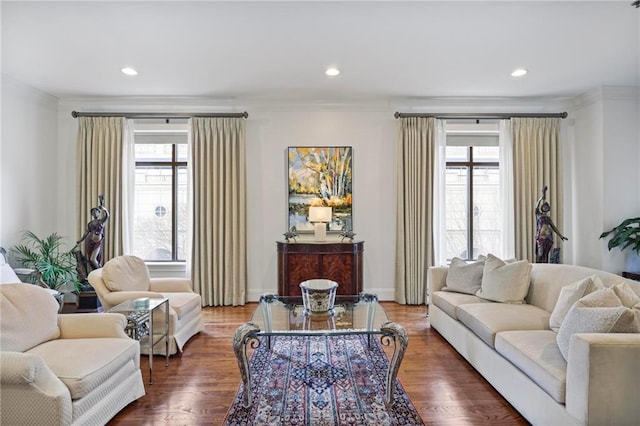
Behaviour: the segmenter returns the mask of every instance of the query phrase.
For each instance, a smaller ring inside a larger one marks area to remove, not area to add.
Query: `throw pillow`
[[[142,259],[134,256],[117,256],[106,263],[102,269],[102,276],[106,287],[111,291],[148,291],[150,286],[150,277],[146,265]]]
[[[626,282],[622,282],[613,287],[615,293],[625,307],[631,308],[640,303],[640,298]]]
[[[604,288],[604,285],[597,275],[593,275],[583,279],[562,288],[555,306],[549,320],[551,330],[558,332],[562,322],[572,305],[584,296],[596,290]]]
[[[626,307],[632,309],[640,324],[640,297],[634,291],[629,284],[623,282],[613,287],[613,289],[616,294],[620,299],[622,304]]]
[[[485,257],[481,256],[477,262],[467,264],[464,260],[457,258],[453,258],[449,267],[446,278],[446,286],[441,290],[445,291],[456,292],[474,295],[480,289],[485,261]]]
[[[577,301],[570,309],[562,323],[556,339],[559,349],[567,361],[571,336],[578,333],[636,333],[640,331],[640,326],[633,311],[623,305],[612,289],[606,288],[591,293]]]
[[[489,254],[485,262],[480,290],[475,294],[479,297],[489,300],[506,303],[523,303],[528,291],[530,283],[531,264],[525,260],[507,263],[493,255]]]

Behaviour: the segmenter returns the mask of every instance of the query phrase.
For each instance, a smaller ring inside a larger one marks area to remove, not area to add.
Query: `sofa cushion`
[[[549,313],[533,305],[490,303],[478,303],[472,304],[459,305],[456,309],[457,318],[486,343],[493,348],[496,333],[503,331],[522,330],[548,330],[549,317]]]
[[[147,267],[143,260],[135,256],[117,256],[106,263],[102,269],[102,277],[106,287],[111,291],[148,291],[150,284],[150,278]]]
[[[194,310],[201,310],[201,296],[196,293],[192,293],[180,292],[178,293],[160,293],[165,297],[169,299],[169,304],[172,309],[176,312],[178,318],[181,318],[190,312]]]
[[[633,310],[623,306],[612,288],[605,288],[591,293],[577,301],[567,314],[561,326],[557,336],[558,346],[563,356],[568,360],[568,355],[571,336],[577,333],[636,333],[640,331],[640,326]]]
[[[16,284],[6,284],[0,286],[0,321],[2,328],[0,335],[0,347],[4,351],[10,351],[23,352],[37,345],[59,337],[60,333],[57,320],[59,306],[57,302],[46,289],[32,284],[20,283]]]
[[[90,339],[60,339],[47,342],[33,348],[27,352],[40,356],[51,370],[68,388],[74,400],[85,396],[115,374],[128,362],[135,357],[139,350],[139,344],[136,340],[121,338],[92,338]]]
[[[567,364],[556,343],[556,333],[550,330],[533,330],[529,331],[508,331],[497,333],[495,340],[495,350],[529,377],[555,400],[560,403],[565,403],[565,397]]]
[[[460,293],[439,291],[432,294],[432,303],[437,306],[445,312],[452,318],[457,319],[456,312],[456,307],[463,304],[478,303],[496,303],[491,301],[480,298],[474,295]]]
[[[558,332],[562,321],[573,304],[584,296],[598,289],[604,288],[604,285],[597,275],[592,275],[562,288],[555,306],[550,318],[550,327],[553,331]]]
[[[467,263],[460,258],[454,257],[451,261],[446,278],[446,286],[441,290],[446,291],[456,292],[474,295],[481,287],[483,272],[485,261],[485,257],[481,256],[477,262],[471,263]]]
[[[506,303],[523,303],[528,291],[530,280],[531,264],[525,260],[507,263],[491,254],[489,254],[486,259],[482,277],[481,286],[476,295],[484,299]]]

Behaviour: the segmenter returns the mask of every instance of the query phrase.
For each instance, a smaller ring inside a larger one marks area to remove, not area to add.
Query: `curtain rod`
[[[422,113],[404,113],[396,112],[394,115],[395,119],[409,117],[432,117],[440,119],[508,119],[516,117],[521,118],[527,117],[528,118],[560,118],[564,119],[568,117],[568,112],[554,113],[474,113]]]
[[[82,117],[116,117],[137,118],[146,118],[150,119],[155,118],[175,118],[173,119],[181,118],[204,117],[220,117],[243,118],[248,118],[248,114],[246,111],[238,113],[130,113],[122,112],[118,113],[108,112],[82,112],[72,111],[71,114],[73,118]]]

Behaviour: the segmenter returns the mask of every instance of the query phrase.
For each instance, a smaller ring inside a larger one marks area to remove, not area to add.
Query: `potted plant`
[[[627,219],[612,229],[601,234],[599,238],[605,238],[612,234],[612,237],[608,243],[608,249],[610,250],[615,247],[619,247],[623,251],[630,247],[630,251],[627,256],[627,272],[640,272],[640,217],[636,217]]]
[[[77,278],[75,257],[72,251],[65,251],[63,247],[63,238],[55,232],[45,238],[41,238],[31,231],[25,231],[23,237],[23,243],[15,246],[12,250],[16,255],[16,261],[22,264],[24,267],[32,269],[37,281],[36,283],[44,287],[60,292],[67,283],[72,283],[77,292],[80,284]]]

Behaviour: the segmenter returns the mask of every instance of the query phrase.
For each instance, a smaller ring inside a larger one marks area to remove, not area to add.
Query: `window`
[[[499,157],[498,136],[496,131],[473,133],[451,131],[447,130],[445,191],[446,205],[446,255],[448,260],[457,257],[467,260],[477,259],[480,254],[499,253],[501,249],[501,228]]]
[[[186,123],[176,130],[176,125],[166,130],[161,125],[159,131],[148,122],[143,125],[136,125],[135,136],[135,181],[133,239],[132,255],[133,254],[147,261],[186,261],[187,220],[187,130]],[[151,129],[139,130],[142,126],[151,126]]]

